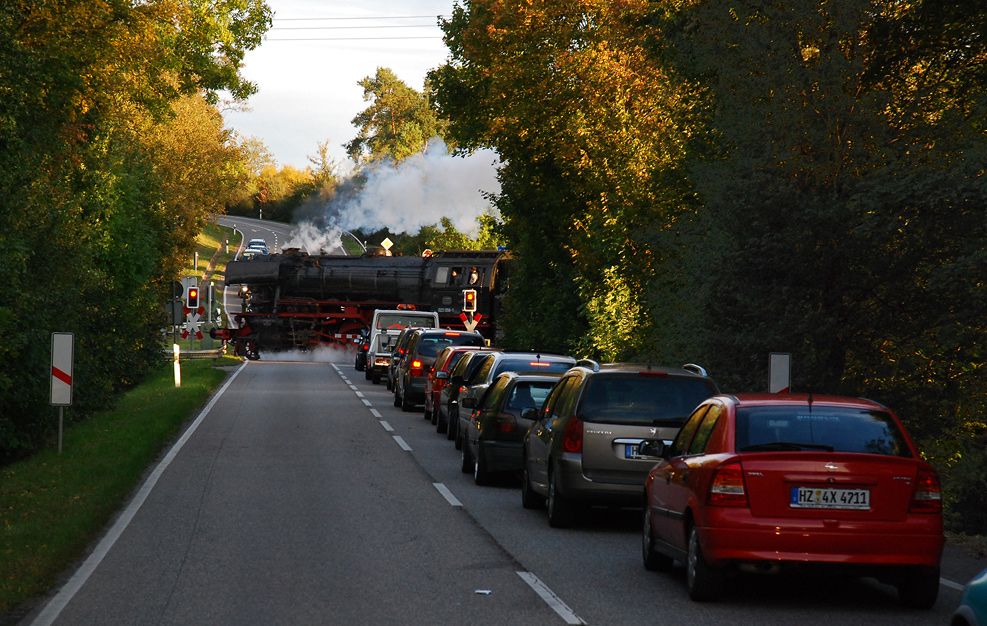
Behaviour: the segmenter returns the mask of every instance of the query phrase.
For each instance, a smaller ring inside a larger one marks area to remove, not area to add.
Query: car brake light
[[[748,506],[742,467],[740,463],[729,463],[718,468],[714,474],[708,500],[708,504],[716,506]]]
[[[513,434],[517,432],[517,425],[515,417],[508,413],[502,413],[497,416],[496,421],[496,436]]]
[[[574,415],[567,423],[563,434],[561,447],[563,452],[581,453],[583,444],[583,422]]]
[[[919,469],[917,474],[911,502],[909,510],[916,513],[938,513],[942,511],[942,504],[940,483],[937,475],[934,471],[927,469]]]
[[[552,363],[543,362],[539,362],[535,361],[537,362],[529,362],[529,365],[533,367],[550,367]]]
[[[457,337],[461,335],[461,333],[457,332],[446,332],[444,335],[448,337]]]
[[[646,371],[641,371],[637,373],[639,376],[654,377],[668,377],[668,372]]]
[[[419,360],[412,360],[410,368],[410,372],[411,376],[419,377],[422,376],[422,362]]]

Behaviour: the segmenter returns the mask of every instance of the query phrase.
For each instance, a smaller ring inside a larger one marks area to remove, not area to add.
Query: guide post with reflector
[[[64,412],[64,407],[72,405],[72,383],[74,356],[74,333],[52,333],[51,382],[51,389],[50,404],[59,407],[58,449],[59,455],[62,451]]]

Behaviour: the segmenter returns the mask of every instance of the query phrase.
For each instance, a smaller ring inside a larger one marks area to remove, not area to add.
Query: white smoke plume
[[[448,218],[459,232],[472,236],[478,229],[477,219],[493,209],[488,196],[500,193],[500,184],[497,178],[499,157],[493,150],[481,150],[466,156],[449,155],[444,141],[435,136],[424,153],[416,154],[398,163],[382,163],[364,169],[341,183],[332,201],[321,203],[312,199],[294,212],[299,222],[281,249],[299,248],[311,254],[341,254],[341,238],[348,229],[371,231],[387,228],[394,233],[415,233],[424,226],[440,224],[442,218]]]
[[[306,221],[295,226],[291,234],[280,248],[284,249],[298,248],[311,254],[328,253],[339,253],[341,246],[342,229],[337,226],[329,226],[321,227],[310,221]]]
[[[481,150],[469,155],[457,156],[448,154],[445,143],[437,137],[432,139],[426,152],[414,155],[395,165],[385,164],[363,172],[367,179],[362,191],[349,202],[339,208],[337,222],[342,228],[372,230],[385,227],[395,233],[416,232],[424,226],[439,224],[442,217],[447,217],[458,231],[468,233],[477,229],[477,218],[492,209],[487,195],[500,193],[500,184],[497,178],[498,156],[493,150]]]

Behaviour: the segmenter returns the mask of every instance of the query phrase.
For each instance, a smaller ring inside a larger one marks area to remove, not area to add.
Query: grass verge
[[[81,557],[136,488],[148,467],[180,432],[183,426],[228,374],[219,365],[238,365],[241,360],[226,357],[218,359],[182,362],[182,388],[175,388],[172,363],[168,362],[158,373],[123,396],[114,409],[97,415],[83,422],[66,427],[61,455],[54,449],[45,450],[24,461],[0,468],[0,602],[0,616],[52,587],[65,569]]]

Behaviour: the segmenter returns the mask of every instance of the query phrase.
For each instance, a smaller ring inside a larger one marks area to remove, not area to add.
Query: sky
[[[427,71],[444,63],[448,56],[437,21],[439,15],[449,17],[455,0],[266,0],[273,13],[273,24],[262,45],[246,54],[242,74],[257,85],[259,91],[247,101],[245,111],[228,110],[224,112],[225,124],[243,136],[256,136],[269,148],[279,166],[290,165],[303,169],[310,164],[308,157],[317,154],[318,142],[329,140],[330,156],[340,163],[347,158],[343,145],[358,134],[351,120],[368,106],[358,81],[375,74],[378,67],[388,67],[411,88],[421,91]]]
[[[257,137],[268,147],[279,167],[290,165],[303,169],[311,164],[308,157],[318,154],[318,143],[329,140],[329,154],[344,175],[353,168],[342,145],[358,135],[351,119],[369,106],[357,82],[387,66],[407,85],[421,92],[428,71],[443,64],[448,58],[437,16],[450,17],[455,0],[266,0],[273,13],[273,24],[260,47],[246,54],[242,75],[257,85],[259,92],[247,100],[245,110],[224,110],[225,123],[242,137]],[[311,251],[333,248],[341,229],[376,229],[387,226],[393,233],[416,232],[424,225],[438,225],[443,216],[450,219],[458,231],[473,235],[478,232],[477,217],[491,210],[489,195],[499,193],[497,153],[486,149],[467,156],[449,156],[442,141],[431,141],[426,152],[402,161],[399,166],[371,171],[359,196],[320,206],[305,206],[295,232],[291,244]]]

